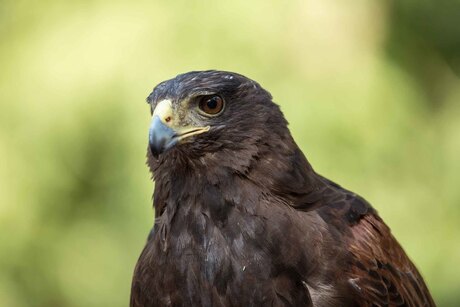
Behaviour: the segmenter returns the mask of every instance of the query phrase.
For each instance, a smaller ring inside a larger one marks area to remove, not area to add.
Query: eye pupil
[[[212,98],[211,99],[207,101],[207,107],[210,109],[215,109],[217,107],[218,103],[216,98],[214,97]]]
[[[209,115],[216,115],[220,113],[223,109],[224,105],[224,101],[223,100],[220,96],[215,95],[213,96],[206,96],[202,97],[199,103],[199,108],[205,113]]]

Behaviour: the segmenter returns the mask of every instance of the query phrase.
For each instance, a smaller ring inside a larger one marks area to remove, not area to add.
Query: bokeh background
[[[153,185],[145,163],[149,110],[144,100],[156,83],[182,72],[214,68],[239,72],[256,80],[271,92],[289,120],[292,133],[317,171],[367,198],[378,210],[422,272],[439,306],[460,306],[460,4],[459,0],[375,1],[366,0],[250,1],[108,1],[88,0],[68,1],[48,0],[40,1],[0,0],[0,306],[128,306],[132,272],[153,221],[151,197]]]

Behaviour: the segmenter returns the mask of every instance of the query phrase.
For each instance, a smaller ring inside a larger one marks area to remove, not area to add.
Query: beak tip
[[[153,144],[149,142],[149,146],[150,152],[154,158],[158,159],[160,153],[161,153],[156,147],[152,145]]]

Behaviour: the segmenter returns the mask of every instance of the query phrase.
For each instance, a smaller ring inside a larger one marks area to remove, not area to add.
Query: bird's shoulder
[[[316,211],[319,215],[327,224],[332,225],[340,231],[346,231],[352,226],[358,224],[361,218],[369,214],[377,214],[376,210],[361,196],[344,188],[332,181],[313,172],[313,179],[310,179],[306,187],[298,189],[295,194],[291,192],[290,195],[296,195],[290,200],[290,205],[294,208],[301,211]]]
[[[317,210],[321,217],[328,223],[333,223],[340,228],[345,227],[347,228],[355,225],[359,223],[361,219],[367,215],[376,215],[377,213],[375,209],[361,196],[344,188],[332,181],[323,177],[318,176],[321,183],[313,193],[316,194],[315,199],[318,199]]]
[[[346,254],[346,263],[343,268],[343,276],[355,293],[357,304],[361,306],[371,306],[373,302],[383,306],[435,306],[422,277],[416,268],[392,234],[390,229],[380,217],[374,208],[362,197],[345,189],[331,181],[321,177],[323,183],[322,187],[316,191],[315,199],[319,199],[320,204],[314,209],[324,221],[328,224],[331,234],[336,240],[338,244],[342,244]]]
[[[433,300],[421,275],[392,234],[389,228],[378,215],[374,213],[365,215],[358,223],[350,228],[350,234],[344,239],[349,255],[348,259],[349,263],[346,275],[358,299],[363,306],[370,306],[372,302],[383,306],[435,306]]]

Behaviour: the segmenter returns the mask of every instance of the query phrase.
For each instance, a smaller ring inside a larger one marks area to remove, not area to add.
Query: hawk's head
[[[291,142],[291,138],[287,127],[287,123],[277,105],[273,103],[271,95],[261,87],[258,83],[239,74],[221,71],[199,71],[182,74],[159,84],[146,99],[151,106],[152,120],[149,132],[149,146],[152,157],[151,162],[156,164],[165,160],[186,161],[207,163],[213,160],[221,160],[221,166],[237,167],[241,165],[243,171],[253,158],[260,154],[260,145],[265,143],[275,146],[282,146],[281,141]]]

